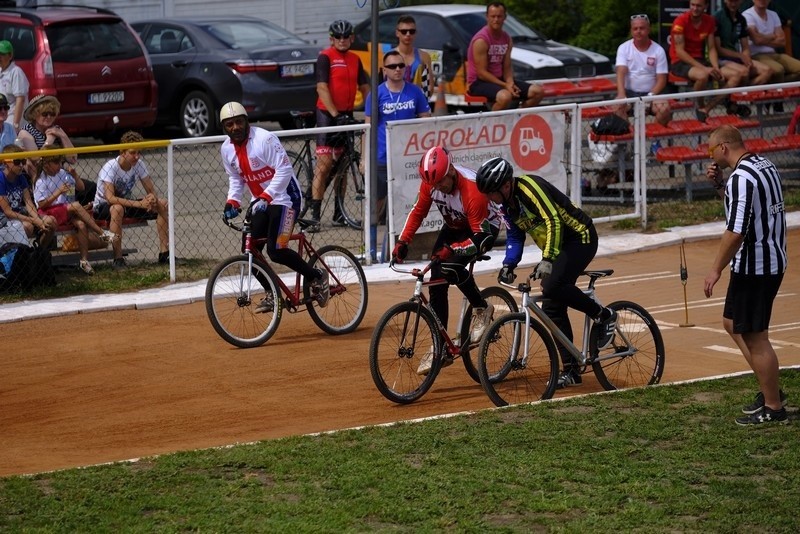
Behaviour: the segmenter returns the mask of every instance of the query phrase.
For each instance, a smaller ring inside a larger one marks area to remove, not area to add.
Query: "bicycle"
[[[294,286],[290,287],[272,268],[261,251],[267,238],[252,238],[249,216],[252,203],[240,225],[222,216],[227,226],[242,233],[242,254],[225,259],[214,268],[208,280],[205,295],[206,311],[214,330],[228,343],[241,348],[250,348],[262,345],[274,335],[280,323],[284,308],[290,313],[306,310],[316,325],[325,332],[332,335],[346,334],[355,330],[364,318],[368,301],[368,291],[365,275],[359,262],[351,252],[340,246],[328,245],[315,249],[306,234],[306,229],[315,222],[302,219],[296,220],[301,230],[291,235],[290,241],[296,241],[298,253],[313,267],[326,271],[329,277],[330,297],[325,307],[320,307],[308,279],[301,280],[301,273],[295,273]]]
[[[540,295],[530,296],[531,286],[527,281],[516,286],[522,294],[522,312],[506,315],[493,322],[488,328],[479,348],[478,369],[481,385],[497,407],[551,398],[557,386],[560,364],[559,353],[554,339],[559,341],[576,360],[582,375],[590,365],[603,388],[608,390],[657,384],[662,376],[665,360],[664,345],[660,330],[651,315],[640,305],[623,299],[607,305],[618,313],[618,319],[612,339],[602,347],[598,346],[602,328],[587,315],[584,319],[582,349],[578,350],[543,311],[541,304],[545,299]],[[585,293],[596,301],[595,283],[598,279],[612,275],[614,270],[588,270],[581,274],[590,277]],[[515,287],[511,284],[500,283],[508,287]]]
[[[335,160],[327,179],[326,192],[332,181],[334,191],[331,217],[339,213],[346,226],[356,229],[363,229],[363,202],[365,198],[364,177],[359,168],[361,156],[356,147],[355,136],[362,133],[351,130],[338,133],[337,137],[344,145],[344,149],[340,157]],[[304,192],[304,206],[299,215],[300,219],[305,216],[310,205],[315,164],[314,153],[311,146],[312,140],[316,139],[315,134],[302,137],[303,146],[299,152],[287,150],[292,166]],[[298,129],[305,129],[314,127],[315,112],[290,112]],[[330,212],[331,195],[325,194],[320,213]],[[350,124],[361,124],[360,121],[353,120]]]
[[[426,287],[449,283],[443,278],[425,281],[425,276],[434,264],[435,259],[422,269],[416,268],[409,270],[399,269],[394,262],[390,262],[391,269],[398,273],[410,274],[416,278],[413,295],[410,300],[396,304],[387,310],[377,323],[371,338],[369,354],[371,375],[376,386],[383,396],[396,403],[408,404],[422,397],[431,387],[441,368],[460,357],[469,376],[478,384],[480,379],[470,356],[470,351],[478,346],[478,342],[472,342],[471,335],[474,319],[471,306],[465,297],[462,301],[457,340],[450,337],[422,291]],[[495,314],[518,311],[517,303],[508,291],[494,285],[481,291],[481,295],[494,306]],[[430,349],[434,353],[430,371],[423,375],[418,374],[419,365]],[[478,259],[489,259],[483,255],[469,264],[469,273]]]

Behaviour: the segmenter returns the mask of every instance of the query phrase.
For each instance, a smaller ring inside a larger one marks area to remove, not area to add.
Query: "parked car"
[[[159,106],[157,124],[178,126],[186,137],[198,137],[219,133],[218,109],[227,101],[240,101],[248,112],[250,120],[277,120],[285,130],[294,126],[289,112],[314,110],[317,97],[315,69],[319,48],[266,20],[243,16],[227,17],[175,18],[137,21],[131,25],[140,35],[151,58],[159,91]]]
[[[58,124],[71,135],[92,135],[112,140],[116,132],[147,127],[155,121],[157,109],[157,89],[149,59],[138,36],[127,23],[112,11],[98,8],[73,6],[68,7],[40,6],[34,7],[0,9],[0,39],[12,42],[16,62],[23,69],[30,83],[29,98],[42,94],[56,96],[61,104]]]
[[[434,75],[442,74],[443,65],[454,61],[455,76],[445,87],[448,105],[465,106],[467,49],[471,39],[486,23],[486,5],[451,5],[439,4],[414,6],[382,10],[378,16],[378,38],[381,54],[397,44],[395,29],[398,17],[409,14],[415,18],[417,30],[415,46],[431,53]],[[611,61],[603,55],[547,39],[543,34],[527,26],[509,14],[503,28],[513,38],[512,61],[515,79],[540,82],[545,80],[582,79],[611,76],[613,72]],[[370,69],[371,34],[372,30],[370,18],[355,26],[355,40],[352,50],[359,54],[366,68]]]

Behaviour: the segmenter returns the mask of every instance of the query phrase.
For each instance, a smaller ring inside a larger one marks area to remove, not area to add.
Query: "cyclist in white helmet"
[[[289,247],[289,239],[302,203],[301,189],[285,150],[277,137],[265,129],[250,125],[245,108],[239,102],[228,102],[221,108],[220,122],[224,132],[228,137],[221,146],[221,156],[224,168],[229,177],[229,187],[223,217],[229,219],[236,217],[241,211],[242,198],[245,187],[249,188],[252,202],[251,225],[253,239],[267,238],[267,254],[272,261],[286,266],[313,281],[313,287],[320,307],[326,306],[329,298],[329,285],[327,272],[310,267],[296,251]],[[268,312],[273,304],[262,300],[255,312]]]

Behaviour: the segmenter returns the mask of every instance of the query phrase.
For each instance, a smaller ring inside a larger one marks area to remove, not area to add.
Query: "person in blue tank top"
[[[390,50],[383,56],[383,69],[386,80],[377,87],[378,115],[375,121],[377,128],[377,189],[375,193],[376,203],[376,211],[373,222],[381,222],[385,217],[385,202],[388,191],[387,148],[386,135],[386,125],[388,121],[410,119],[420,117],[429,117],[431,113],[430,105],[422,90],[416,85],[405,81],[405,72],[408,67],[404,62],[401,54],[396,50]],[[374,96],[370,92],[365,99],[365,120],[368,124],[372,122],[371,111],[371,101]],[[376,243],[377,231],[376,226],[372,226],[373,237],[372,244]],[[362,158],[367,158],[365,153]]]

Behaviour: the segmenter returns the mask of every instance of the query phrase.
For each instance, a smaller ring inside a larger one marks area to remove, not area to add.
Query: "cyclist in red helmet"
[[[444,278],[451,284],[455,284],[473,306],[476,320],[471,336],[473,341],[479,341],[493,317],[493,306],[481,296],[474,278],[466,267],[476,256],[483,254],[491,248],[498,234],[501,221],[500,214],[478,190],[475,181],[475,171],[464,167],[453,165],[449,153],[442,146],[435,146],[427,151],[422,158],[419,167],[421,182],[418,197],[408,216],[403,229],[392,253],[393,262],[402,262],[408,254],[408,247],[434,202],[441,213],[444,223],[436,240],[431,258],[437,260],[431,270],[431,278]],[[448,326],[448,285],[430,286],[430,304],[444,326]],[[430,368],[430,358],[423,358],[418,374],[426,374]]]

